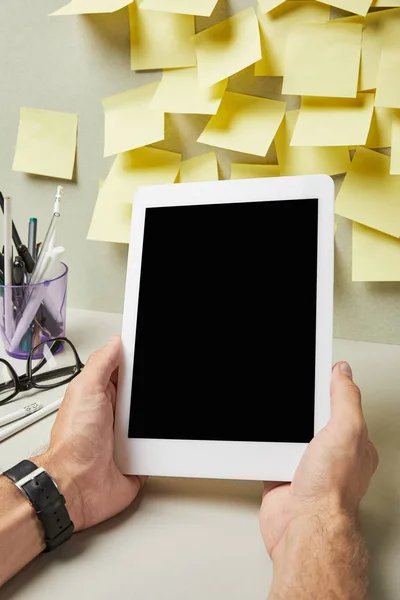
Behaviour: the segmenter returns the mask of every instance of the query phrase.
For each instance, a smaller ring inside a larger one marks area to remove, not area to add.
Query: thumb
[[[350,365],[345,362],[338,362],[333,369],[331,379],[331,388],[330,392],[331,398],[331,408],[332,420],[341,422],[342,426],[346,423],[352,425],[359,424],[363,417],[360,391],[357,385],[353,381],[352,371]]]
[[[107,344],[100,349],[94,352],[89,358],[81,374],[81,378],[99,386],[103,389],[107,386],[114,371],[118,368],[121,358],[122,351],[121,340],[119,336],[113,336]]]

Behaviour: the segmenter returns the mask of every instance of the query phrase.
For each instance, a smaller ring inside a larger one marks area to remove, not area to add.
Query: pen
[[[43,408],[43,405],[35,402],[30,404],[23,407],[23,408],[8,414],[3,417],[0,417],[0,427],[18,420],[23,418]]]
[[[30,218],[29,224],[28,235],[28,249],[31,256],[34,261],[36,261],[37,255],[36,239],[37,235],[37,219],[35,218]]]
[[[5,326],[6,337],[10,340],[13,334],[13,316],[12,293],[12,281],[12,200],[9,196],[3,199],[4,213],[4,282],[5,286],[4,291]]]
[[[11,219],[12,239],[19,255],[23,258],[27,270],[30,274],[32,271],[34,266],[34,262],[30,253],[27,247],[23,244],[13,221]],[[0,191],[0,205],[3,212],[5,215],[5,199]]]
[[[59,399],[29,415],[22,419],[18,422],[10,425],[1,430],[0,431],[0,442],[3,441],[12,435],[25,428],[33,423],[54,412],[58,410],[62,402],[63,398],[59,398]]]

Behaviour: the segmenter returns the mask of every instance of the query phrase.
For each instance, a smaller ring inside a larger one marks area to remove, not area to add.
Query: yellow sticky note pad
[[[218,166],[215,152],[210,152],[186,160],[181,162],[179,173],[179,182],[181,183],[207,181],[218,181]]]
[[[278,177],[280,174],[280,169],[278,165],[249,164],[243,163],[231,163],[231,179],[244,179],[253,178],[274,177]]]
[[[197,58],[199,79],[201,87],[208,87],[234,74],[259,60],[261,56],[260,38],[257,18],[254,9],[251,7],[199,33],[193,37]]]
[[[362,26],[358,24],[338,23],[332,22],[325,23],[310,23],[293,26],[287,41],[286,50],[285,68],[282,93],[315,96],[338,97],[356,97],[357,91],[361,46]]]
[[[400,50],[399,39],[394,42],[390,42],[384,45],[382,52],[378,70],[377,83],[375,102],[376,106],[395,108],[400,108]]]
[[[196,56],[193,43],[191,39],[195,32],[193,16],[150,10],[143,10],[138,7],[136,1],[129,5],[131,64],[132,70],[140,70],[187,67],[196,65]]]
[[[352,228],[352,281],[400,281],[400,240],[396,238],[354,222]]]
[[[295,147],[290,145],[298,115],[299,110],[293,110],[286,113],[283,121],[275,137],[275,146],[281,175],[302,175],[319,174],[324,173],[330,175],[336,175],[346,172],[350,164],[350,156],[347,147]]]
[[[355,99],[334,98],[303,97],[294,133],[291,142],[291,146],[336,146],[365,145],[371,123],[374,107],[374,93],[359,93]]]
[[[263,14],[261,5],[257,14],[259,22],[262,57],[255,65],[254,75],[258,76],[283,76],[287,39],[291,31],[292,26],[299,23],[316,22],[325,22],[329,20],[330,11],[329,7],[314,1],[296,1],[292,0],[283,3],[279,8],[267,14]]]
[[[374,107],[374,110],[370,128],[366,144],[367,148],[385,148],[391,146],[392,130],[393,109],[381,107]]]
[[[130,227],[132,208],[131,204],[125,203],[114,202],[112,198],[101,188],[98,195],[87,237],[88,240],[122,243],[129,243],[130,239]]]
[[[260,10],[266,13],[276,8],[285,2],[285,0],[258,0]]]
[[[372,228],[396,237],[400,237],[400,176],[389,175],[390,163],[390,157],[359,146],[355,153],[349,169],[340,188],[336,201],[335,209],[337,214]]]
[[[370,7],[372,3],[372,0],[316,0],[319,2],[323,2],[330,5],[340,9],[360,15],[364,16],[367,14]]]
[[[174,69],[164,70],[162,78],[151,102],[151,108],[161,110],[168,113],[215,114],[219,107],[228,82],[227,79],[217,83],[208,88],[203,88],[199,86],[197,66],[192,68]]]
[[[140,4],[141,9],[156,10],[167,12],[183,14],[203,16],[210,16],[216,5],[218,0],[142,0]]]
[[[144,147],[117,155],[102,188],[102,192],[109,198],[111,208],[116,203],[132,203],[134,193],[137,188],[144,185],[155,185],[165,183],[174,183],[179,171],[181,155],[173,152],[148,147]]]
[[[395,111],[393,116],[392,131],[391,152],[390,173],[393,175],[400,175],[400,111]]]
[[[218,113],[210,119],[197,141],[206,144],[240,152],[262,156],[266,155],[285,113],[286,103],[232,92],[225,92]]]
[[[144,146],[164,139],[164,111],[150,108],[150,103],[158,86],[158,81],[134,89],[111,96],[102,100],[105,117],[105,133],[104,156],[108,156]]]
[[[372,4],[373,7],[382,8],[396,7],[400,7],[400,0],[374,0]]]
[[[101,13],[111,13],[126,7],[133,0],[72,0],[68,4],[51,14],[51,16],[77,15]]]
[[[20,119],[13,165],[13,170],[27,173],[72,180],[76,153],[78,116],[75,114],[23,107],[20,111]]]

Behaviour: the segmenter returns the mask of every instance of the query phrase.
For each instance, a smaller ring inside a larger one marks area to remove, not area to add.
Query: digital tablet
[[[145,187],[136,192],[133,204],[122,335],[123,357],[119,378],[115,426],[116,461],[124,474],[290,481],[308,443],[329,419],[333,304],[334,188],[332,178],[323,175],[179,184]]]

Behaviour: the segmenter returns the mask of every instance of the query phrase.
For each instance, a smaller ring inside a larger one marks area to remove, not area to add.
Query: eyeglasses
[[[18,376],[15,370],[8,361],[0,358],[0,405],[9,401],[21,392],[27,391],[33,388],[44,389],[51,389],[66,384],[79,374],[84,366],[73,344],[67,338],[61,337],[47,340],[33,348],[27,360],[26,367],[26,374]]]

